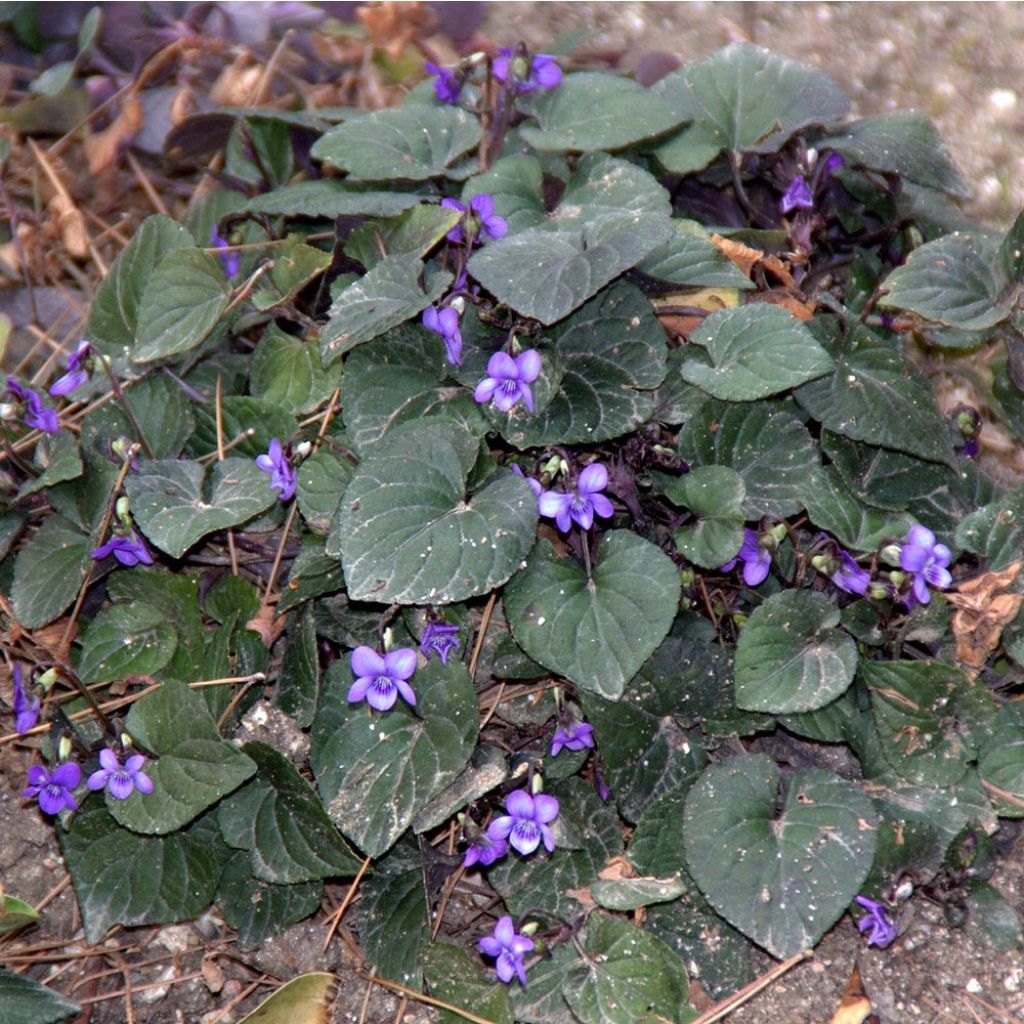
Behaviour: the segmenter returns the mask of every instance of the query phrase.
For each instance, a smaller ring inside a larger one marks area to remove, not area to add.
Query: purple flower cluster
[[[903,570],[911,574],[913,579],[910,592],[902,599],[911,608],[915,603],[926,604],[930,602],[929,586],[942,590],[950,586],[953,578],[947,568],[951,560],[951,552],[947,546],[937,542],[934,533],[920,524],[910,527],[906,539],[900,550],[900,564]]]
[[[440,66],[433,62],[425,62],[424,69],[429,73],[435,76],[434,87],[436,97],[438,101],[445,104],[455,105],[458,101],[463,83],[462,79],[449,69]]]
[[[77,763],[69,762],[58,765],[52,772],[40,765],[34,765],[29,768],[27,775],[28,786],[20,793],[24,797],[37,798],[41,809],[48,814],[56,814],[63,809],[77,810],[78,804],[73,795],[73,790],[79,785],[81,778],[81,771]]]
[[[759,534],[750,528],[744,528],[744,541],[736,557],[721,566],[721,571],[730,572],[739,562],[743,563],[742,577],[746,585],[750,587],[755,587],[761,584],[768,576],[771,564],[771,553],[767,548],[761,545]]]
[[[20,735],[25,734],[35,726],[39,716],[41,704],[37,696],[29,697],[23,688],[21,666],[15,662],[12,667],[12,675],[13,691],[12,706],[15,717],[15,730]]]
[[[595,515],[605,518],[610,517],[614,510],[610,500],[602,492],[608,484],[608,471],[601,463],[591,463],[580,473],[574,489],[568,492],[554,491],[545,491],[539,495],[538,505],[539,515],[548,518],[554,518],[559,529],[563,532],[568,532],[573,521],[586,531],[592,527]]]
[[[494,840],[507,840],[515,850],[524,856],[530,856],[542,842],[549,853],[555,850],[554,837],[549,825],[559,814],[559,803],[556,798],[545,794],[530,795],[526,790],[516,790],[508,795],[505,802],[507,814],[497,818],[488,826],[487,835]]]
[[[211,227],[210,238],[211,245],[217,248],[225,275],[229,279],[238,274],[240,267],[240,254],[236,251],[232,251],[230,241],[219,234],[216,224]]]
[[[441,207],[460,211],[465,215],[460,223],[455,225],[446,235],[447,240],[455,244],[463,244],[468,234],[475,245],[482,241],[481,234],[494,241],[506,235],[508,229],[506,220],[494,212],[494,200],[489,194],[481,193],[471,199],[468,206],[453,198],[441,199]]]
[[[416,695],[406,681],[414,674],[416,667],[416,652],[410,648],[399,648],[382,656],[368,646],[361,646],[353,650],[350,661],[351,668],[357,678],[348,691],[347,700],[351,703],[357,703],[365,699],[372,708],[383,712],[391,709],[400,695],[405,702],[412,706],[416,705]]]
[[[564,749],[574,752],[589,748],[594,749],[593,726],[589,723],[580,721],[573,723],[567,727],[561,726],[557,729],[553,737],[550,752],[552,757],[556,756]]]
[[[477,386],[474,392],[474,400],[482,404],[492,400],[498,410],[507,414],[521,399],[529,412],[534,412],[533,396],[530,386],[540,374],[541,360],[539,353],[533,349],[527,349],[514,358],[504,352],[496,352],[490,357],[487,367],[487,376]]]
[[[6,382],[7,391],[24,405],[21,416],[26,427],[50,434],[56,434],[59,430],[59,422],[57,414],[53,409],[45,407],[39,394],[32,389],[23,385],[14,376],[8,376]]]
[[[276,438],[272,438],[267,453],[259,455],[256,459],[256,463],[259,469],[270,474],[269,489],[277,491],[281,501],[288,501],[294,496],[297,484],[295,471],[282,447],[281,442]]]
[[[534,941],[529,937],[516,932],[511,916],[505,915],[498,920],[491,935],[482,937],[478,943],[478,947],[485,955],[496,958],[495,968],[498,978],[504,983],[509,984],[515,975],[524,987],[527,983],[524,959],[525,954],[534,950]]]
[[[895,925],[891,920],[887,909],[879,902],[863,896],[857,896],[855,901],[868,912],[866,916],[862,917],[857,923],[858,930],[867,937],[867,944],[883,948],[888,947],[897,938],[897,930]]]
[[[155,786],[148,774],[141,769],[146,761],[145,755],[137,754],[130,755],[122,766],[120,759],[116,753],[108,747],[103,749],[99,755],[100,768],[92,773],[87,780],[87,788],[92,791],[108,790],[116,800],[125,800],[136,789],[143,794],[150,794]]]
[[[461,366],[462,340],[459,323],[459,316],[455,309],[450,307],[436,308],[429,305],[423,312],[421,321],[424,327],[440,336],[444,342],[447,361],[452,365]]]

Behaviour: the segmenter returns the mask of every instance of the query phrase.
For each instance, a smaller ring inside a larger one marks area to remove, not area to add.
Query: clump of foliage
[[[877,947],[896,941],[906,901],[921,893],[1004,946],[1021,942],[1020,920],[972,863],[1024,806],[1020,561],[1024,491],[993,481],[973,462],[981,421],[976,409],[941,414],[928,377],[907,354],[987,355],[986,403],[1020,434],[1024,218],[1005,237],[965,224],[956,204],[969,190],[926,118],[907,112],[847,121],[848,100],[828,76],[749,45],[733,45],[645,87],[612,73],[563,71],[551,56],[509,51],[434,72],[397,107],[373,113],[246,112],[226,149],[225,185],[198,198],[181,225],[158,215],[145,221],[96,293],[82,344],[46,397],[37,383],[7,380],[7,509],[0,518],[7,627],[21,629],[13,705],[22,732],[46,709],[46,745],[25,791],[53,815],[90,942],[112,926],[188,920],[213,904],[250,946],[319,908],[324,880],[352,878],[366,865],[355,925],[375,972],[501,1022],[690,1021],[689,978],[720,995],[747,981],[752,944],[781,959],[813,946],[847,912]],[[129,710],[98,710],[95,689],[116,682]]]

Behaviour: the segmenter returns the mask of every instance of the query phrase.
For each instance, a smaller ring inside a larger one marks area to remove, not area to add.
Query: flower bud
[[[394,640],[394,635],[392,627],[387,627],[384,632],[382,637],[384,650],[389,651],[391,650]]]
[[[884,547],[880,553],[881,559],[890,565],[897,566],[901,565],[901,553],[902,549],[901,545],[893,543]]]
[[[294,455],[300,459],[305,459],[310,453],[312,449],[312,444],[307,440],[299,443],[294,449]]]
[[[788,536],[788,526],[784,523],[779,523],[772,527],[767,532],[774,542],[774,546],[770,550],[775,550],[778,545]]]
[[[68,760],[72,751],[72,742],[70,736],[63,734],[58,744],[58,757],[59,761],[64,762]]]
[[[129,734],[122,732],[120,735],[120,739],[122,746],[126,751],[134,746],[132,738]]]
[[[57,672],[55,668],[51,667],[41,674],[36,681],[36,686],[41,693],[48,693],[56,681],[57,677]]]
[[[530,784],[530,790],[532,795],[535,795],[543,791],[544,783],[542,776],[538,773],[533,775]]]
[[[125,496],[120,496],[117,500],[115,506],[115,512],[118,518],[125,522],[129,514],[130,507],[128,498]]]
[[[533,936],[538,930],[539,926],[539,922],[532,921],[520,927],[520,934],[528,936]]]
[[[896,887],[893,892],[893,900],[896,902],[904,902],[910,898],[914,890],[914,885],[909,877],[905,877]]]
[[[18,405],[15,403],[5,402],[0,404],[0,420],[14,420],[18,418]]]
[[[880,582],[875,582],[870,585],[868,592],[868,596],[873,600],[879,601],[887,599],[892,594],[889,586]]]
[[[453,298],[449,304],[449,307],[455,310],[460,317],[462,316],[465,310],[466,303],[464,297],[460,295]]]

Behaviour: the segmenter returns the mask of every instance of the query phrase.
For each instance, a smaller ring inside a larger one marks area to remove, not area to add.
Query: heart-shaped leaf
[[[80,1011],[80,1007],[57,993],[30,979],[18,974],[0,971],[0,1005],[4,1007],[5,1024],[55,1024]]]
[[[514,1024],[514,1016],[506,987],[493,984],[493,978],[483,977],[477,960],[471,957],[460,947],[446,943],[433,942],[421,952],[421,966],[431,993],[445,1002],[483,1017],[494,1024]],[[439,1008],[439,1018],[442,1024],[459,1024],[466,1019],[463,1015]]]
[[[745,306],[721,310],[708,316],[690,336],[691,341],[705,347],[711,360],[711,365],[696,359],[685,361],[681,371],[684,378],[715,397],[728,401],[744,402],[766,397],[821,376],[835,368],[832,359],[803,324],[783,308],[762,303],[753,303]]]
[[[735,679],[736,702],[740,708],[777,714],[808,711],[825,706],[845,691],[853,680],[857,664],[856,642],[845,631],[835,628],[840,620],[839,609],[824,595],[803,589],[773,594],[752,613],[742,631],[736,648]]]
[[[704,568],[717,568],[736,556],[743,542],[744,534],[744,520],[743,503],[745,496],[745,488],[742,477],[734,470],[723,466],[700,466],[674,481],[666,490],[666,496],[676,504],[688,508],[697,518],[696,522],[677,529],[674,534],[674,539],[681,552],[693,563]]]
[[[347,216],[395,216],[406,210],[423,202],[426,197],[417,192],[377,191],[361,186],[349,185],[335,178],[324,178],[284,186],[249,200],[243,208],[246,212],[276,216],[315,218],[331,220]]]
[[[46,519],[38,531],[17,554],[14,565],[14,577],[11,586],[11,603],[15,618],[24,628],[33,629],[46,625],[58,617],[73,601],[92,564],[90,538],[61,516],[53,515]]]
[[[250,460],[229,457],[215,464],[209,475],[197,461],[157,460],[144,463],[139,472],[130,475],[125,482],[133,516],[147,538],[160,549],[175,558],[180,558],[188,548],[209,533],[240,524],[269,508],[277,499],[277,494],[269,489],[269,477]]]
[[[288,334],[272,323],[267,329],[252,356],[250,372],[250,388],[254,395],[293,414],[309,413],[331,396],[341,382],[342,376],[340,364],[324,369],[316,345],[299,336]]]
[[[589,577],[583,567],[573,559],[558,557],[549,543],[540,540],[531,552],[526,566],[506,587],[503,604],[516,640],[530,657],[589,691],[615,700],[668,632],[677,609],[681,586],[675,565],[658,547],[628,531],[612,531],[604,536],[593,573]]]
[[[383,716],[359,704],[349,704],[345,698],[352,678],[347,662],[333,662],[326,675],[312,731],[311,759],[321,796],[333,823],[365,853],[377,858],[393,846],[420,809],[465,767],[476,740],[478,721],[475,693],[464,665],[453,660],[445,667],[432,660],[418,668],[410,683],[418,697],[415,714],[401,702]]]
[[[360,864],[327,815],[317,795],[284,755],[264,743],[247,743],[243,751],[256,765],[257,775],[219,806],[218,817],[222,834],[230,846],[249,851],[252,874],[261,881],[277,884],[291,884],[331,877],[343,877],[355,874]]]
[[[423,423],[409,423],[393,429],[356,470],[342,500],[339,515],[327,545],[328,554],[341,554],[350,598],[361,600],[443,604],[490,591],[511,577],[535,539],[537,500],[523,479],[509,472],[500,472],[473,494],[467,494],[467,479],[478,454],[478,440],[463,427],[444,421]]]
[[[141,601],[111,605],[99,611],[86,630],[77,670],[81,680],[87,683],[122,679],[131,674],[154,675],[172,659],[177,645],[176,629],[160,609]]]
[[[248,862],[243,858],[233,858],[225,868],[218,885],[217,896],[218,906],[227,923],[238,932],[238,945],[244,949],[252,949],[290,925],[311,915],[319,906],[323,897],[323,885],[316,881],[287,885],[271,884],[252,876]]]
[[[690,872],[713,907],[741,931],[780,960],[813,946],[846,910],[870,870],[875,848],[876,816],[870,798],[855,785],[823,769],[798,770],[788,777],[781,805],[779,795],[780,772],[766,755],[743,755],[709,767],[686,797],[684,821],[685,849]]]
[[[1024,806],[1020,805],[1024,798],[1024,705],[1019,702],[1010,702],[1000,708],[993,722],[991,732],[982,744],[979,754],[978,769],[983,782],[996,789],[989,789],[999,814],[1006,817],[1019,818],[1024,817]],[[1015,799],[1007,799],[1004,794]]]

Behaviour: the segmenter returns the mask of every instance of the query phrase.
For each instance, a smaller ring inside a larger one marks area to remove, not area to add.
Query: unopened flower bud
[[[115,512],[118,518],[124,521],[128,518],[130,508],[128,499],[126,496],[122,496],[117,499],[115,506]]]
[[[48,693],[56,681],[57,677],[57,672],[55,668],[51,667],[41,674],[36,681],[37,688],[43,693]]]
[[[896,902],[904,902],[910,898],[914,890],[914,886],[910,878],[905,877],[893,891],[893,900]]]
[[[788,529],[786,523],[779,523],[772,527],[768,532],[776,546],[784,540],[788,534]]]
[[[531,936],[537,932],[539,927],[539,922],[530,922],[520,927],[520,934]]]
[[[464,314],[466,304],[464,297],[460,295],[453,298],[449,304],[449,308],[454,309],[460,317]]]
[[[72,742],[69,736],[65,735],[60,738],[58,745],[58,757],[59,761],[63,762],[68,760],[72,751]]]
[[[310,441],[306,440],[299,443],[294,449],[294,455],[300,459],[305,459],[310,453],[312,449],[312,445]]]
[[[387,627],[384,632],[382,637],[384,649],[385,651],[389,651],[392,647],[394,640],[394,635],[392,627]]]
[[[890,587],[883,583],[875,582],[870,585],[868,592],[868,596],[873,600],[879,601],[884,600],[890,596]]]
[[[897,544],[890,544],[883,548],[880,553],[880,558],[888,564],[896,566],[900,566],[901,550],[901,545]]]
[[[531,778],[530,789],[533,796],[543,791],[544,783],[542,776],[538,773]]]

